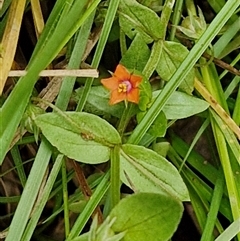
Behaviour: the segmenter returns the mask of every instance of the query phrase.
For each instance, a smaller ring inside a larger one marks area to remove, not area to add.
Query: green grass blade
[[[219,176],[214,187],[214,189],[210,206],[209,212],[208,214],[206,223],[204,228],[203,233],[201,237],[201,241],[211,241],[213,232],[219,209],[220,206],[223,193],[223,189],[225,184],[224,180],[224,176],[222,172],[222,175],[219,175]]]
[[[239,86],[238,93],[235,104],[232,119],[233,117],[233,119],[239,127],[240,123],[240,84]]]
[[[239,219],[235,221],[226,229],[225,230],[217,239],[214,240],[217,241],[229,241],[240,232],[240,219]]]
[[[175,36],[176,30],[177,29],[176,26],[180,24],[179,23],[181,19],[182,8],[183,4],[183,0],[179,0],[177,1],[176,1],[173,13],[172,24],[169,40],[172,41],[173,41]]]
[[[184,158],[184,159],[179,169],[179,171],[180,173],[183,166],[188,158],[190,154],[197,142],[200,138],[203,133],[208,126],[210,122],[209,119],[210,118],[206,119],[204,123],[203,123],[198,131],[195,136],[193,140],[185,157]]]
[[[28,179],[20,200],[12,220],[7,237],[6,236],[6,241],[20,241],[23,233],[26,226],[32,209],[38,193],[40,187],[46,171],[51,156],[50,145],[45,139],[39,150],[35,159],[34,164],[28,177]]]
[[[11,150],[11,154],[15,165],[19,176],[19,178],[23,187],[25,186],[27,178],[26,177],[25,170],[24,172],[23,164],[20,152],[19,151],[18,146],[14,146]]]
[[[34,59],[39,54],[40,50],[44,47],[54,31],[58,22],[62,12],[65,5],[65,0],[58,0],[54,6],[53,10],[51,12],[50,16],[49,16],[46,24],[44,27],[43,32],[42,32],[35,48],[32,55],[30,60],[29,65],[31,65],[31,63]]]
[[[215,57],[219,57],[219,56],[223,50],[229,43],[232,39],[237,33],[239,31],[240,19],[239,17],[227,30],[219,39],[214,45],[213,48],[214,55]]]
[[[239,145],[238,141],[236,137],[233,133],[225,124],[222,120],[215,112],[211,110],[211,113],[218,126],[225,138],[227,143],[228,143],[231,150],[233,154],[239,165],[240,165],[240,154]]]
[[[198,194],[196,195],[200,196],[197,199],[199,198],[205,202],[203,203],[210,203],[212,199],[212,195],[213,191],[211,187],[195,173],[194,172],[194,171],[190,169],[191,165],[184,165],[183,170],[181,174],[185,182],[188,187],[191,186],[191,191],[189,188],[189,192],[194,191],[193,194],[194,195]],[[232,217],[228,198],[224,192],[224,195],[222,199],[221,198],[220,209],[221,214],[225,216],[229,221],[232,221]],[[183,160],[180,158],[178,153],[172,148],[170,148],[168,155],[170,159],[174,164],[177,168],[178,167],[180,166]],[[217,176],[216,180],[220,179],[219,178],[219,171],[215,170],[217,171]],[[202,172],[201,169],[196,169],[201,172]],[[215,181],[213,184],[217,183]]]
[[[79,68],[85,49],[91,29],[92,25],[94,19],[95,11],[94,11],[82,26],[76,38],[76,40],[67,68],[71,69],[78,68]],[[76,78],[77,77],[65,77],[63,80],[56,103],[56,105],[59,109],[64,110],[66,109],[70,99],[75,82]]]
[[[119,146],[115,146],[111,151],[111,184],[110,188],[111,198],[111,209],[112,209],[117,205],[120,200],[120,178],[120,150]]]
[[[235,180],[232,168],[231,161],[228,151],[224,136],[221,131],[217,124],[212,119],[212,126],[218,151],[219,157],[220,158],[225,177],[230,202],[232,211],[233,219],[236,220],[240,218],[240,206],[238,190],[238,185]]]
[[[51,191],[56,179],[58,174],[61,167],[62,162],[63,158],[63,155],[58,155],[50,173],[47,181],[42,194],[40,202],[37,205],[35,209],[35,211],[32,215],[25,230],[21,240],[22,240],[26,241],[31,240],[32,235],[37,225],[37,223],[47,202]]]
[[[188,156],[187,162],[193,167],[197,170],[206,178],[212,183],[214,184],[216,181],[218,176],[218,172],[216,168],[209,163],[210,162],[205,163],[205,159],[200,155],[193,150]],[[189,149],[189,147],[183,140],[173,133],[171,131],[170,135],[171,139],[171,143],[176,152],[182,157],[184,158],[186,156]]]
[[[65,236],[66,238],[69,234],[70,229],[69,216],[69,203],[68,196],[67,179],[67,173],[66,164],[66,160],[64,160],[62,164],[62,191],[63,195],[64,217],[64,222],[65,232]]]

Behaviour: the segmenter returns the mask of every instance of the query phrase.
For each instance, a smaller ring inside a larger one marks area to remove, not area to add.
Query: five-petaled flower
[[[112,77],[104,79],[101,80],[101,82],[105,87],[111,91],[110,104],[113,105],[122,101],[127,101],[132,102],[137,104],[139,101],[139,88],[138,88],[142,80],[141,76],[131,74],[123,65],[119,64],[116,69],[112,76]]]

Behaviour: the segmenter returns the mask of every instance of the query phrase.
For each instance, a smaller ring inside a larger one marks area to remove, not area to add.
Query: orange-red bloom
[[[104,79],[101,80],[101,82],[105,87],[111,91],[110,104],[113,105],[122,101],[127,101],[135,103],[139,103],[139,90],[138,86],[139,86],[142,80],[142,77],[137,75],[132,75],[123,65],[119,64],[114,72],[112,77]]]

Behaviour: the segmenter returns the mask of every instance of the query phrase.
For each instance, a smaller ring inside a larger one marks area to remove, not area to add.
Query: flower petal
[[[113,76],[113,77],[102,79],[101,82],[103,85],[104,86],[108,89],[110,90],[114,90],[118,89],[119,81],[116,77]]]
[[[118,78],[118,79],[123,81],[126,80],[130,80],[130,73],[128,71],[123,65],[119,64],[118,64],[114,73],[114,76]]]
[[[130,81],[133,87],[134,88],[138,87],[140,84],[143,78],[141,76],[135,75],[131,75],[130,77]]]
[[[111,95],[109,103],[112,105],[116,104],[122,101],[127,101],[132,102],[137,104],[139,101],[139,91],[138,87],[142,81],[143,77],[138,75],[131,75],[131,74],[123,65],[119,64],[116,68],[115,72],[114,72],[112,77],[103,79],[102,78],[101,82],[105,87],[111,91]],[[121,84],[126,84],[127,81],[131,87],[132,88],[127,88],[127,91],[119,91],[120,85]]]
[[[114,89],[111,93],[111,95],[109,103],[112,105],[116,104],[124,100],[126,100],[127,96],[128,95],[124,92],[120,92],[120,94],[117,89],[115,91]]]
[[[126,97],[127,101],[132,102],[137,104],[139,101],[139,89],[137,88],[132,89],[127,95],[127,99]]]

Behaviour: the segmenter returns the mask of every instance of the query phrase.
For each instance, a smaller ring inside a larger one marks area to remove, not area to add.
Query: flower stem
[[[125,130],[127,126],[132,115],[133,110],[134,106],[132,103],[128,103],[126,107],[123,112],[118,125],[117,129],[121,137],[122,137]]]
[[[120,188],[121,184],[120,177],[120,148],[117,144],[111,150],[111,172],[110,177],[111,175],[110,181],[111,179],[110,196],[110,208],[112,209],[120,200]],[[124,110],[119,122],[118,127],[117,129],[121,137],[122,137],[132,115],[133,110],[135,106],[131,103],[128,103],[125,109]]]

